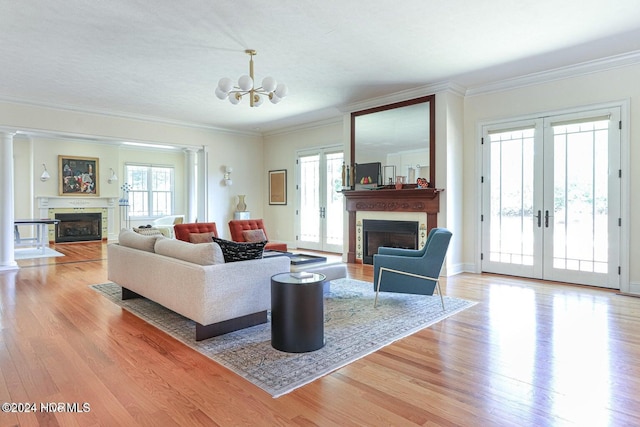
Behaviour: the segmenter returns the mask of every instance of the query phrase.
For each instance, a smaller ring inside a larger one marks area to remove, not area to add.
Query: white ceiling
[[[368,99],[450,80],[468,89],[510,78],[640,50],[640,2],[636,0],[482,0],[401,0],[248,1],[238,0],[116,0],[100,1],[0,0],[0,100],[12,101],[250,131],[267,131],[340,115],[340,108]],[[287,84],[291,94],[276,106],[267,102],[256,109],[219,100],[213,94],[219,78],[248,74],[247,48],[256,49],[255,76],[258,81],[269,75]]]

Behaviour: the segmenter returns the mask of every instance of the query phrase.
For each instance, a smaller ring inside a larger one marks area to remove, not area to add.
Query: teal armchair
[[[376,293],[374,307],[376,306],[379,292],[390,292],[429,295],[433,295],[437,286],[444,310],[444,301],[439,284],[439,277],[452,235],[450,231],[445,228],[435,228],[430,231],[423,249],[418,250],[402,249],[398,248],[380,247],[373,258],[374,272],[374,289]]]

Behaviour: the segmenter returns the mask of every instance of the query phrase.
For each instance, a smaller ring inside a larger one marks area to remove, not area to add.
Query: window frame
[[[125,184],[128,183],[129,191],[125,196],[129,201],[129,209],[127,215],[130,219],[142,220],[147,219],[154,219],[169,215],[173,215],[175,211],[175,167],[171,165],[148,164],[144,163],[126,162],[124,165],[124,174]],[[145,190],[134,189],[130,181],[130,168],[146,168],[147,181]],[[154,188],[154,171],[162,170],[168,170],[170,183],[169,190],[161,190]],[[153,211],[157,212],[157,204],[155,195],[159,193],[166,193],[169,192],[169,207],[168,211],[153,215]],[[146,207],[143,214],[136,215],[132,193],[146,193]]]

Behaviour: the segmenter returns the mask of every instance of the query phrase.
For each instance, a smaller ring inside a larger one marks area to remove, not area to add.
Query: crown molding
[[[596,60],[584,62],[554,69],[503,80],[467,89],[465,96],[474,96],[509,90],[529,86],[600,72],[613,69],[636,65],[640,63],[640,51],[626,53]]]
[[[314,121],[305,123],[276,129],[269,131],[263,132],[263,137],[267,137],[288,134],[296,132],[316,129],[333,125],[338,124],[342,124],[343,120],[342,116],[337,116],[326,119]]]
[[[198,146],[175,143],[171,144],[151,141],[128,139],[122,139],[70,132],[64,132],[35,129],[20,127],[19,131],[14,128],[0,127],[0,132],[9,132],[9,128],[15,137],[38,138],[63,141],[76,141],[85,143],[100,144],[119,147],[125,149],[149,149],[152,147],[156,150],[161,149],[169,151],[202,150],[203,146]],[[137,145],[129,147],[125,142],[132,142]]]
[[[444,92],[450,92],[455,93],[461,96],[465,95],[466,91],[465,87],[457,83],[449,81],[437,82],[439,83],[430,84],[394,93],[349,104],[339,110],[344,113],[351,113],[357,111],[364,110],[398,102],[406,101],[412,99]]]
[[[0,102],[21,106],[43,108],[82,114],[87,114],[139,121],[148,123],[168,125],[186,128],[204,130],[236,135],[249,136],[260,136],[260,132],[250,131],[243,131],[213,126],[201,123],[187,122],[150,116],[131,114],[97,109],[83,108],[71,105],[48,103],[44,103],[29,101],[13,98],[0,96]]]

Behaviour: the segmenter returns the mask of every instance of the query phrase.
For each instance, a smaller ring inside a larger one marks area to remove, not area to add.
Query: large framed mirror
[[[435,188],[435,94],[414,99],[372,108],[351,113],[351,164],[362,164],[380,162],[382,166],[382,185],[394,184],[397,176],[403,176],[406,184],[416,184],[417,178],[426,178],[430,188]]]

